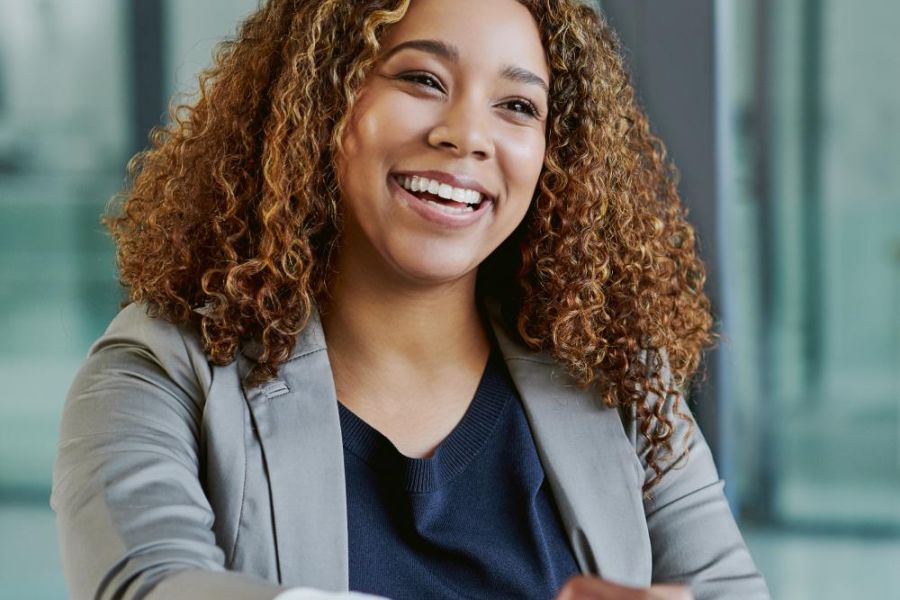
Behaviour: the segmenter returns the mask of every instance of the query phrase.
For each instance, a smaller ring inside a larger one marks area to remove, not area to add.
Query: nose
[[[494,153],[494,146],[490,129],[490,116],[487,109],[482,106],[474,99],[462,98],[448,102],[446,110],[442,113],[442,117],[428,133],[428,143],[434,147],[448,150],[458,157],[473,156],[480,160],[492,157]]]

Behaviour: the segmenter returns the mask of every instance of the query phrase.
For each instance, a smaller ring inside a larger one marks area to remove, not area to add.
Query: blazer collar
[[[523,403],[541,461],[581,571],[627,583],[642,584],[650,581],[650,550],[640,493],[644,473],[622,426],[618,411],[604,406],[594,388],[580,389],[551,356],[530,350],[507,333],[494,309],[488,311],[498,344]],[[280,580],[283,585],[305,585],[331,590],[348,590],[349,581],[347,522],[342,438],[335,390],[319,314],[315,309],[277,379],[244,391],[263,449],[269,478]],[[241,351],[250,360],[259,356],[260,346],[248,342]],[[245,372],[251,364],[243,361]]]
[[[313,352],[326,349],[324,334],[318,310],[314,305],[309,318],[307,324],[298,335],[288,359],[290,361]],[[254,361],[258,360],[262,353],[262,345],[255,339],[243,340],[240,346],[241,353],[246,357]]]

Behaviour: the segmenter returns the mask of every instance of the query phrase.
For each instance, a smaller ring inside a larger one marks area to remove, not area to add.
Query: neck
[[[411,369],[423,374],[434,374],[467,365],[483,365],[489,351],[489,342],[475,300],[475,275],[439,285],[411,285],[392,280],[370,269],[342,265],[331,286],[330,298],[323,307],[322,318],[330,357],[335,364],[355,365],[355,369],[378,370],[383,373]]]

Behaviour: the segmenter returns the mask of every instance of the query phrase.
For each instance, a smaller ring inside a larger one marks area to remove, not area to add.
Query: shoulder
[[[54,479],[56,487],[79,471],[90,457],[96,456],[98,463],[114,470],[130,461],[101,460],[101,456],[116,454],[125,458],[124,449],[133,457],[144,451],[154,455],[165,455],[190,469],[196,469],[198,448],[199,429],[212,379],[211,369],[200,346],[199,335],[190,328],[149,316],[145,305],[133,304],[121,310],[113,319],[101,337],[94,343],[69,388],[61,417],[59,451]]]
[[[175,324],[163,318],[151,316],[146,305],[141,303],[132,303],[123,308],[112,320],[104,333],[91,347],[88,353],[88,363],[101,363],[109,373],[136,362],[154,365],[159,376],[167,377],[192,395],[201,396],[208,389],[211,377],[211,367],[203,348],[199,328],[193,324]]]
[[[672,428],[672,434],[670,438],[676,451],[679,446],[684,446],[694,434],[699,434],[695,426],[695,421],[689,406],[686,392],[680,387],[674,384],[666,348],[643,349],[638,356],[638,360],[645,373],[647,388],[640,402],[620,407],[619,412],[629,438],[644,462],[647,458],[648,446],[646,436],[640,432],[641,426],[638,420],[638,404],[643,404],[650,420],[649,428]],[[659,379],[651,382],[654,372],[658,367]],[[660,417],[666,418],[667,426],[659,422]]]

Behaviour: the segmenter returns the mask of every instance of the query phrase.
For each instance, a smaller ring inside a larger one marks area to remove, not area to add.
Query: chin
[[[471,257],[460,257],[455,259],[451,257],[429,258],[421,255],[407,260],[394,260],[396,270],[402,274],[405,279],[421,284],[442,284],[455,282],[468,276],[474,276],[478,265]]]

